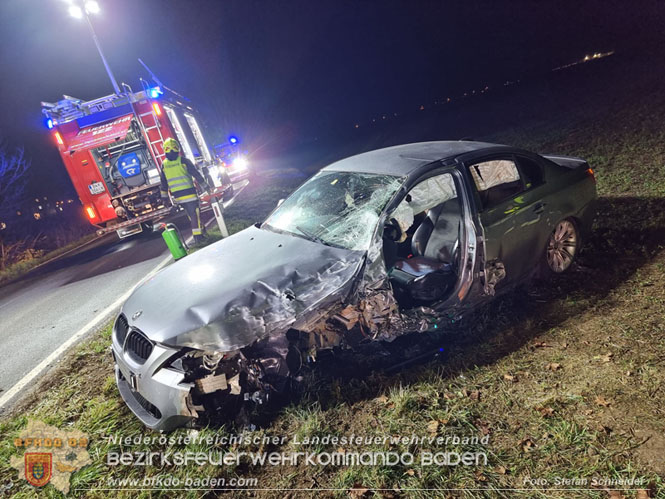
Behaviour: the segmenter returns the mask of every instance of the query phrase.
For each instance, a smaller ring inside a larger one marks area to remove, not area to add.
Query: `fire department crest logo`
[[[87,450],[89,441],[88,435],[76,429],[62,430],[39,421],[29,420],[27,426],[15,437],[13,443],[18,454],[10,456],[10,465],[17,470],[19,479],[24,479],[31,485],[35,487],[43,487],[49,484],[64,494],[69,492],[71,475],[92,462]]]
[[[52,453],[25,453],[24,457],[25,463],[25,478],[30,484],[36,487],[41,487],[47,484],[50,480],[52,476]]]

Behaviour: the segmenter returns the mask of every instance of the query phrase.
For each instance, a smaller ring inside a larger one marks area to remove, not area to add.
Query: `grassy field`
[[[662,403],[665,380],[665,198],[665,129],[665,96],[642,92],[611,99],[563,108],[555,120],[541,117],[488,134],[483,139],[523,146],[532,150],[582,156],[596,168],[600,201],[593,234],[572,273],[506,296],[464,321],[450,338],[447,355],[441,360],[414,366],[392,375],[378,372],[366,377],[315,383],[298,403],[287,406],[256,434],[305,438],[328,435],[451,437],[486,437],[489,444],[451,442],[444,446],[413,442],[362,446],[331,444],[300,445],[291,440],[282,444],[240,446],[243,451],[411,452],[444,451],[487,452],[488,464],[480,466],[426,466],[403,464],[395,466],[261,466],[242,463],[238,466],[107,467],[106,454],[121,447],[103,440],[111,434],[134,435],[147,433],[122,402],[115,386],[109,353],[110,326],[79,347],[0,424],[0,490],[23,498],[37,495],[7,464],[16,452],[11,442],[31,417],[62,428],[74,427],[90,434],[92,464],[72,475],[73,496],[172,497],[174,491],[135,491],[126,483],[114,491],[105,491],[114,479],[143,479],[148,476],[254,477],[260,489],[327,489],[316,495],[363,497],[515,497],[665,497],[665,410]],[[226,215],[233,232],[263,218],[302,178],[263,177],[254,182]],[[557,479],[641,479],[640,491],[615,491],[616,486],[556,486]],[[139,445],[129,450],[225,451],[226,445]],[[231,426],[198,430],[179,429],[171,435],[219,436],[236,432]],[[300,497],[306,492],[265,490],[260,492],[236,491],[237,496]],[[176,493],[189,497],[213,496],[213,491],[181,490]],[[62,495],[50,485],[42,491],[51,498]]]

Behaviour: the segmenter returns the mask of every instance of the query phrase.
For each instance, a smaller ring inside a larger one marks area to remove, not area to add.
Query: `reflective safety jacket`
[[[175,160],[164,159],[160,175],[161,179],[161,193],[162,197],[167,197],[169,189],[176,203],[183,203],[199,200],[194,183],[194,178],[203,189],[207,188],[207,184],[202,176],[193,164],[186,158],[179,157]]]

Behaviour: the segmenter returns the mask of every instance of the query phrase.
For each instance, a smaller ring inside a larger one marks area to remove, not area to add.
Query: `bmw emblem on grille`
[[[135,320],[141,316],[143,312],[142,310],[138,310],[133,314],[132,319]]]

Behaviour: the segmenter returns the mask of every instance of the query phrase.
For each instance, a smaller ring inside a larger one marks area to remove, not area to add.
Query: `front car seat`
[[[456,281],[456,249],[458,244],[460,217],[459,201],[455,197],[427,211],[426,217],[414,234],[412,240],[412,249],[413,257],[398,260],[390,274],[391,283],[402,300],[417,303],[437,301],[444,298]]]

